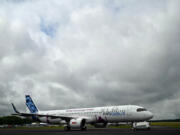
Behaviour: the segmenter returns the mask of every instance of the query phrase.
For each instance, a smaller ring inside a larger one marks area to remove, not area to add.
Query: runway
[[[139,130],[137,131],[133,131],[129,129],[125,128],[121,128],[111,129],[113,128],[97,129],[95,128],[89,129],[86,131],[77,131],[79,130],[73,131],[66,131],[59,129],[60,130],[50,129],[0,129],[0,135],[100,135],[98,134],[105,135],[120,135],[118,134],[127,135],[162,135],[170,135],[168,134],[179,135],[180,133],[180,128],[176,128],[160,127],[152,127],[152,129],[148,131],[143,131]]]

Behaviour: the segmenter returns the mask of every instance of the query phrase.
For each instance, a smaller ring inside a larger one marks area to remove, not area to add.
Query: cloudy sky
[[[13,113],[10,103],[13,101],[20,111],[26,111],[24,95],[30,94],[40,110],[59,109],[82,107],[91,107],[113,105],[117,105],[132,104],[144,106],[154,113],[155,119],[172,118],[180,118],[180,15],[179,0],[1,0],[0,3],[0,115],[7,115]]]

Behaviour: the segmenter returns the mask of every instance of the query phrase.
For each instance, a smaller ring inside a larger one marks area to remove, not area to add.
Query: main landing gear
[[[83,127],[82,126],[81,131],[86,131],[87,129],[86,125],[85,127]]]
[[[64,126],[64,131],[70,131],[72,128],[69,126]],[[85,125],[84,127],[80,127],[81,132],[82,131],[86,131],[87,129],[87,127]],[[75,128],[73,129],[77,129],[79,128]]]
[[[72,128],[68,126],[64,126],[64,131],[70,131],[71,129]]]

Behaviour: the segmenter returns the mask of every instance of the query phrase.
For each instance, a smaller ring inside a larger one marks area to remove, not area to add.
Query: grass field
[[[0,130],[3,129],[1,130],[6,129],[13,129],[11,130],[16,129],[44,129],[51,130],[64,129],[64,127],[62,126],[47,126],[43,127],[23,127],[9,128],[0,128]],[[150,125],[153,126],[160,126],[167,127],[180,128],[180,122],[151,122]],[[131,128],[131,125],[120,125],[118,126],[109,126],[106,128]],[[94,128],[94,126],[90,125],[88,125],[88,128]]]
[[[162,126],[171,127],[180,128],[180,122],[151,122],[151,126]]]
[[[65,128],[61,126],[53,127],[55,126],[51,126],[37,127],[25,127],[21,126],[23,127],[19,127],[7,128],[0,128],[0,130],[2,130],[9,129],[7,130],[12,129],[12,130],[15,129],[23,129],[21,130],[26,129],[24,130],[31,129],[43,129],[52,130],[63,129]]]
[[[131,126],[129,125],[121,125],[117,126],[109,126],[106,128],[131,128]]]
[[[180,122],[150,122],[150,125],[153,126],[160,126],[167,127],[180,128]],[[121,125],[119,126],[108,126],[108,128],[131,128],[131,125]]]

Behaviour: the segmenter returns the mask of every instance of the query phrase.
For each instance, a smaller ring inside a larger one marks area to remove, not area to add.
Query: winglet
[[[20,113],[16,108],[13,103],[11,103],[14,111],[17,113]]]

